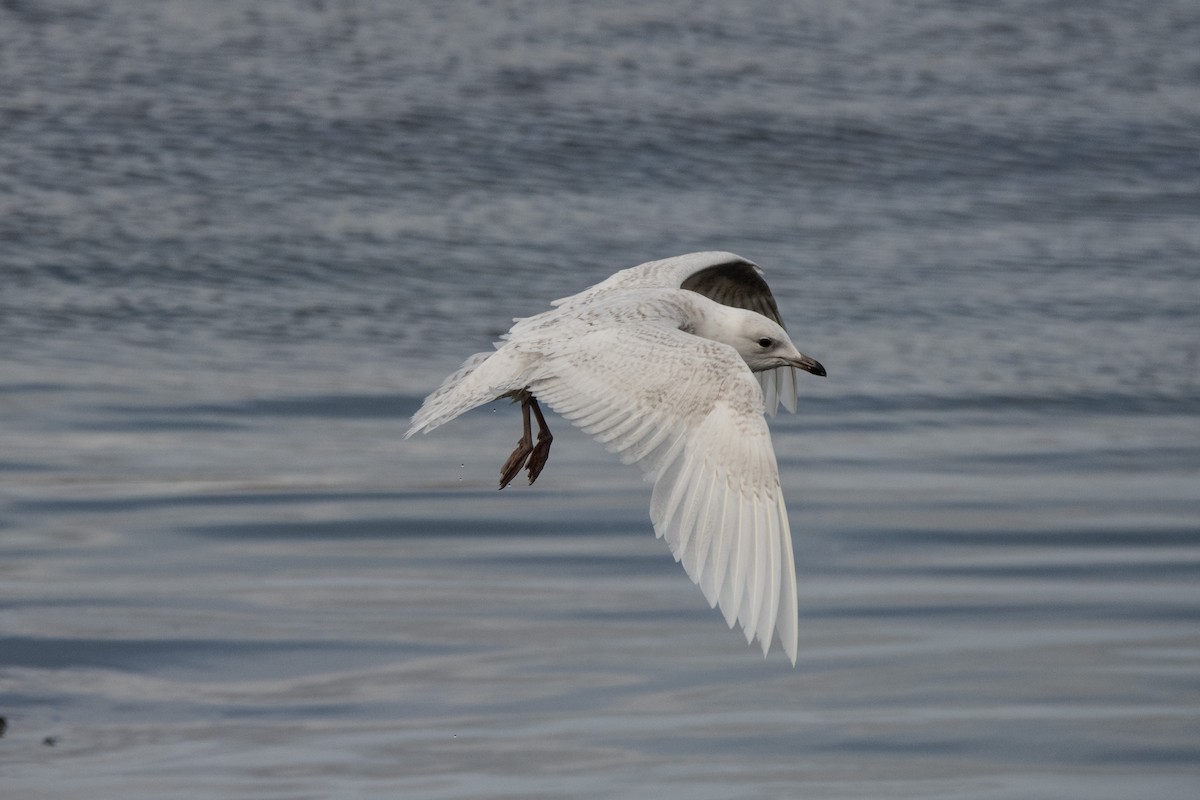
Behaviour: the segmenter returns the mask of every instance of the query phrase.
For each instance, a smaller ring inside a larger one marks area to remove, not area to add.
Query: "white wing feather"
[[[740,622],[749,643],[757,638],[765,656],[777,629],[784,650],[794,665],[797,653],[796,582],[790,531],[760,388],[738,354],[728,346],[694,336],[657,322],[626,323],[616,327],[591,327],[568,331],[557,329],[553,340],[521,341],[515,334],[509,343],[519,350],[537,350],[539,359],[528,386],[533,394],[630,463],[637,463],[654,485],[650,513],[657,535],[664,540],[712,606],[719,606],[730,626]]]

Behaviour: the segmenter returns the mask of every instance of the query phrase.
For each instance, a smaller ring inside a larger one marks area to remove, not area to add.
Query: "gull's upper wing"
[[[716,251],[687,254],[644,264],[617,272],[607,279],[575,295],[554,301],[555,306],[571,306],[592,301],[607,292],[639,288],[679,288],[696,292],[724,305],[747,309],[762,314],[786,329],[771,291],[757,265],[733,253]],[[781,367],[756,374],[762,388],[766,410],[774,416],[780,403],[794,413],[797,407],[797,373],[795,367]]]
[[[776,629],[786,654],[795,664],[797,645],[796,579],[790,532],[775,458],[758,385],[739,355],[726,345],[689,335],[667,324],[644,320],[608,326],[578,323],[555,328],[555,336],[509,343],[540,356],[528,388],[563,416],[620,455],[624,463],[637,463],[654,485],[650,513],[656,531],[714,607],[718,603],[730,626],[739,621],[749,642],[757,637],[766,655]]]

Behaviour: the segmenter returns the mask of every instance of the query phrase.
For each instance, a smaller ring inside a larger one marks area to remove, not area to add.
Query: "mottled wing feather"
[[[656,531],[712,605],[719,605],[729,625],[740,623],[749,642],[757,637],[765,655],[777,630],[787,656],[795,663],[797,643],[795,572],[790,532],[760,390],[740,357],[728,346],[696,337],[661,323],[643,322],[558,332],[557,338],[520,343],[520,347],[536,350],[541,358],[529,384],[532,392],[561,415],[617,453],[625,463],[637,463],[654,485],[650,513]]]

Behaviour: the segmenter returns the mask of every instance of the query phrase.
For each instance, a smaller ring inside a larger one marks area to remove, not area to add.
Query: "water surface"
[[[0,713],[3,786],[21,798],[663,797],[1194,798],[1200,737],[1200,346],[1194,321],[1200,302],[1200,12],[1184,1],[1129,10],[1121,4],[640,3],[636,8],[588,4],[75,3],[0,6],[0,342]],[[732,250],[763,264],[793,336],[831,375],[804,381],[801,413],[771,422],[792,522],[800,587],[800,661],[793,670],[776,649],[766,661],[709,608],[651,532],[641,478],[560,420],[549,469],[536,486],[494,490],[499,466],[520,432],[510,405],[486,406],[425,437],[402,441],[409,414],[446,373],[521,316],[642,260],[702,249]]]

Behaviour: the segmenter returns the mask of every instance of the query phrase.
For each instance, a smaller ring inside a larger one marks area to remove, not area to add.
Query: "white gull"
[[[731,253],[703,251],[625,269],[578,294],[555,301],[553,310],[517,320],[493,352],[474,354],[431,395],[414,416],[406,437],[431,430],[473,408],[507,395],[521,401],[524,427],[519,444],[502,468],[501,490],[525,467],[532,485],[543,469],[552,441],[538,399],[618,454],[624,463],[637,463],[654,487],[649,511],[657,536],[663,538],[712,606],[719,605],[730,627],[739,622],[750,643],[756,636],[766,656],[775,632],[793,665],[797,656],[796,580],[790,531],[776,461],[764,413],[781,402],[792,411],[796,405],[795,368],[825,376],[822,364],[799,352],[783,329],[775,301],[757,265]],[[540,426],[537,443],[532,442],[531,410]]]

